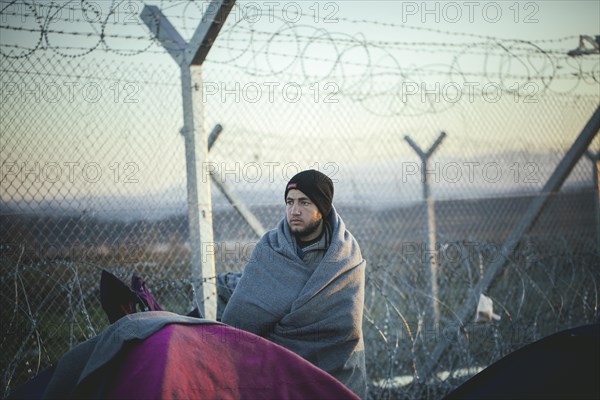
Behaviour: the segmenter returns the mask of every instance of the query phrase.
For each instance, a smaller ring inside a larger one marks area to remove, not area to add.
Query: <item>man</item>
[[[292,177],[285,188],[286,215],[276,228],[266,233],[256,245],[239,281],[222,314],[222,322],[264,337],[298,354],[335,377],[363,399],[367,397],[366,375],[362,329],[365,263],[357,243],[332,205],[334,189],[331,179],[316,170],[306,170]]]

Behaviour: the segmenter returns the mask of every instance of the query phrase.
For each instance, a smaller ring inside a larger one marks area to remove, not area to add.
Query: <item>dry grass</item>
[[[367,273],[364,330],[367,352],[367,366],[371,385],[370,392],[372,399],[440,398],[481,369],[516,349],[557,331],[598,321],[600,257],[596,250],[559,238],[534,241],[536,246],[523,246],[508,257],[506,265],[486,293],[494,300],[494,310],[502,320],[485,323],[459,320],[455,313],[464,303],[488,266],[493,254],[486,245],[465,247],[457,243],[452,254],[440,252],[438,278],[440,291],[437,300],[442,315],[437,326],[426,313],[429,297],[421,258],[398,253],[395,257],[387,253],[369,260]],[[134,272],[144,277],[163,308],[180,313],[189,311],[193,295],[187,265],[170,266],[176,259],[141,253],[133,264],[120,264],[108,259],[97,259],[92,262],[53,260],[24,264],[14,251],[10,260],[3,259],[0,293],[2,297],[2,340],[0,346],[3,394],[54,363],[69,348],[103,330],[108,323],[99,303],[98,288],[101,268],[107,268],[126,282]],[[442,342],[449,344],[431,376],[423,376],[423,367],[435,346]],[[230,265],[235,268],[240,263],[230,259]]]

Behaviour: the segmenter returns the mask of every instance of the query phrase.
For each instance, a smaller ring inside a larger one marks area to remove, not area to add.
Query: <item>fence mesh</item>
[[[346,18],[343,9],[321,7],[322,14],[301,15],[287,3],[273,10],[288,12],[263,24],[242,4],[235,7],[202,68],[203,79],[197,88],[204,107],[204,135],[219,123],[224,128],[201,168],[202,180],[217,172],[212,185],[214,251],[217,273],[241,270],[259,236],[221,192],[222,185],[232,190],[266,230],[283,218],[283,186],[300,169],[317,168],[335,180],[335,207],[359,242],[368,266],[364,324],[371,398],[439,398],[472,375],[508,353],[556,331],[597,321],[600,243],[597,177],[592,159],[600,150],[598,135],[513,252],[504,254],[502,246],[598,106],[598,55],[575,59],[565,54],[575,37],[534,41],[514,40],[456,32],[441,46],[438,38],[448,33],[430,28],[426,41],[388,40],[416,33],[410,26]],[[187,314],[193,303],[188,226],[182,108],[179,68],[139,19],[141,2],[63,2],[51,6],[1,1],[1,105],[0,285],[2,330],[1,353],[4,394],[52,364],[70,347],[101,332],[109,324],[98,301],[100,269],[107,269],[127,282],[133,272],[143,277],[164,309]],[[484,322],[461,321],[457,314],[492,263],[499,258],[506,263],[487,291],[501,320]],[[200,2],[155,2],[188,40],[207,6]],[[446,135],[429,159],[426,171],[435,211],[435,243],[426,248],[422,164],[406,135],[425,153],[443,131]],[[439,321],[433,321],[427,307],[431,300],[426,264],[433,258],[437,264]],[[430,380],[421,380],[425,365],[439,343],[449,343]],[[420,54],[426,54],[426,63],[405,62]],[[374,36],[360,34],[367,26]],[[334,15],[336,24],[324,24]]]

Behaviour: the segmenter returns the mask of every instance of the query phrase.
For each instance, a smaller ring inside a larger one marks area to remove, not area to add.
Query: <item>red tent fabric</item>
[[[170,399],[174,398],[203,399],[359,399],[355,394],[328,374],[292,352],[260,337],[225,325],[215,324],[192,325],[170,324],[134,346],[119,365],[119,370],[109,392],[109,398],[152,399]]]

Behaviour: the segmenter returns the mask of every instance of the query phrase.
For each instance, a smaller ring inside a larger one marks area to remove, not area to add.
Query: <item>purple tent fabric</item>
[[[163,328],[135,346],[126,356],[109,391],[108,398],[151,399],[188,398],[194,399],[359,399],[356,395],[330,375],[288,350],[256,335],[227,326],[218,324],[189,325],[173,324]]]
[[[190,399],[337,399],[359,400],[356,395],[336,379],[294,353],[259,336],[216,322],[182,316],[163,311],[125,315],[99,335],[78,345],[63,355],[54,369],[40,383],[44,398],[102,398],[159,399],[181,398]],[[31,390],[22,393],[33,394]]]

